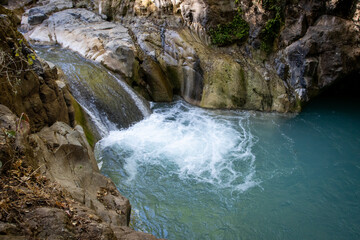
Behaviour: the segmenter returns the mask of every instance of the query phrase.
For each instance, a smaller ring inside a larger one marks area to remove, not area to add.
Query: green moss
[[[231,22],[225,24],[221,24],[214,28],[209,31],[211,39],[213,44],[219,46],[224,46],[229,45],[235,43],[241,43],[245,42],[249,35],[249,24],[241,17],[240,12],[239,14],[235,16]]]
[[[281,0],[262,0],[262,7],[266,10],[275,11],[277,12],[281,10]]]
[[[74,108],[75,112],[75,118],[76,124],[78,124],[82,126],[87,140],[89,144],[92,148],[94,148],[96,141],[95,137],[88,125],[86,115],[82,108],[76,100],[72,97],[72,104]]]
[[[271,53],[274,47],[275,40],[278,38],[280,31],[282,23],[282,18],[281,20],[280,14],[277,14],[275,18],[271,19],[267,22],[260,35],[261,41],[261,49],[267,53]]]
[[[273,51],[274,47],[274,45],[279,36],[281,28],[283,24],[283,8],[282,1],[280,0],[263,0],[262,2],[262,6],[263,6],[265,10],[270,11],[273,15],[274,17],[270,19],[262,30],[260,34],[261,44],[261,49],[267,53],[268,54],[269,54]]]

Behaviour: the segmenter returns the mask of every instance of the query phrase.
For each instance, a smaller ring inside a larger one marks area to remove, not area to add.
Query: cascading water
[[[133,91],[119,78],[100,65],[91,61],[86,60],[75,53],[68,50],[57,47],[38,47],[35,48],[39,56],[55,64],[60,67],[67,77],[72,94],[83,108],[90,116],[100,134],[104,136],[111,130],[116,130],[120,128],[126,128],[135,123],[150,115],[151,112],[147,103]]]
[[[147,107],[126,85],[120,94],[115,86],[121,87],[122,82],[110,75],[97,65],[64,51],[44,50],[40,55],[62,67],[72,83],[72,92],[103,127],[109,133],[96,145],[96,154],[103,173],[113,180],[122,194],[129,198],[133,208],[131,225],[138,230],[150,232],[158,237],[175,239],[360,239],[360,146],[360,102],[323,99],[297,116],[231,111],[212,111],[194,107],[180,100],[173,103],[162,103],[152,104],[153,114],[138,123],[120,127],[114,124],[121,120],[121,116],[115,117],[111,114],[125,114],[129,122],[142,119],[148,112]],[[82,81],[97,75],[98,71],[103,74],[90,84]],[[101,102],[97,97],[107,95],[118,103],[105,100]],[[121,106],[124,102],[129,103],[124,112]],[[139,118],[131,117],[134,111]],[[127,96],[124,101],[121,97],[122,93]]]

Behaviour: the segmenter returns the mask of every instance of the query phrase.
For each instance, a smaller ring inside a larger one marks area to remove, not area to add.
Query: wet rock
[[[45,22],[28,33],[29,39],[36,42],[45,43],[58,43],[79,53],[85,57],[89,58],[101,63],[110,69],[114,71],[122,74],[126,77],[131,78],[133,74],[134,50],[131,39],[126,29],[121,25],[104,21],[101,17],[85,9],[70,9],[55,13],[48,18]]]
[[[172,101],[173,97],[173,92],[170,84],[164,73],[156,62],[150,58],[146,58],[142,64],[142,68],[144,72],[146,79],[147,82],[150,88],[149,90],[150,94],[150,95],[154,101],[162,101],[167,102]]]

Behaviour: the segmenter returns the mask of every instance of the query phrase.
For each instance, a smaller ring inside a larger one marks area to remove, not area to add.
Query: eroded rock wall
[[[44,9],[53,9],[57,1],[40,1],[46,17],[40,25],[30,26],[29,38],[34,41],[59,43],[79,52],[84,56],[101,62],[110,69],[124,75],[131,86],[149,100],[158,101],[171,101],[174,94],[179,94],[187,101],[193,104],[209,108],[235,108],[285,112],[300,111],[302,105],[334,83],[359,70],[359,2],[354,0],[314,1],[307,0],[289,1],[265,0],[261,1],[247,0],[239,1],[223,0],[219,1],[205,0],[164,0],[160,1],[136,0],[111,0],[71,1],[74,7],[83,6],[93,13],[83,9],[69,9],[55,13]],[[224,47],[213,46],[209,33],[212,28],[232,21],[237,14],[248,23],[249,35],[245,42]],[[25,16],[23,23],[25,27],[30,25]],[[28,11],[28,20],[32,13]]]
[[[339,17],[327,15],[322,15],[313,26],[309,27],[305,35],[278,53],[277,63],[279,73],[282,77],[284,81],[288,82],[302,100],[307,101],[318,94],[324,89],[352,74],[358,72],[360,68],[360,48],[356,47],[360,42],[359,35],[359,29],[355,28],[352,22]]]
[[[22,35],[17,31],[13,19],[6,14],[7,12],[4,8],[0,6],[0,24],[2,29],[0,33],[0,89],[1,93],[0,100],[0,104],[7,106],[19,116],[23,113],[27,114],[33,131],[39,131],[42,127],[51,125],[57,121],[62,121],[70,125],[74,125],[74,112],[70,102],[66,101],[66,97],[69,93],[66,87],[62,88],[57,74],[57,70],[55,66],[37,58],[36,54],[33,51],[27,44]]]

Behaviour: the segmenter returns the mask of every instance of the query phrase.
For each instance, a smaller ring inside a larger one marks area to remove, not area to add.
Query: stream
[[[170,103],[151,103],[152,114],[144,118],[139,109],[133,124],[128,123],[119,127],[119,123],[114,121],[115,127],[107,122],[107,117],[98,118],[108,130],[105,136],[97,145],[95,151],[102,173],[111,178],[117,186],[120,192],[129,199],[132,205],[132,215],[131,226],[138,230],[151,233],[158,237],[175,239],[360,239],[360,100],[346,99],[319,98],[297,115],[238,111],[208,110],[192,106],[180,99]],[[68,76],[66,69],[77,68],[71,63],[66,63],[68,51],[57,51],[57,56],[49,60],[45,54],[39,55],[60,66]],[[95,107],[89,108],[94,116],[104,116],[104,109]],[[82,99],[83,94],[74,94],[78,101],[86,104],[87,98]],[[92,61],[83,60],[79,64],[81,69]],[[74,84],[71,91],[82,91]],[[88,78],[88,74],[77,74],[81,77]]]

